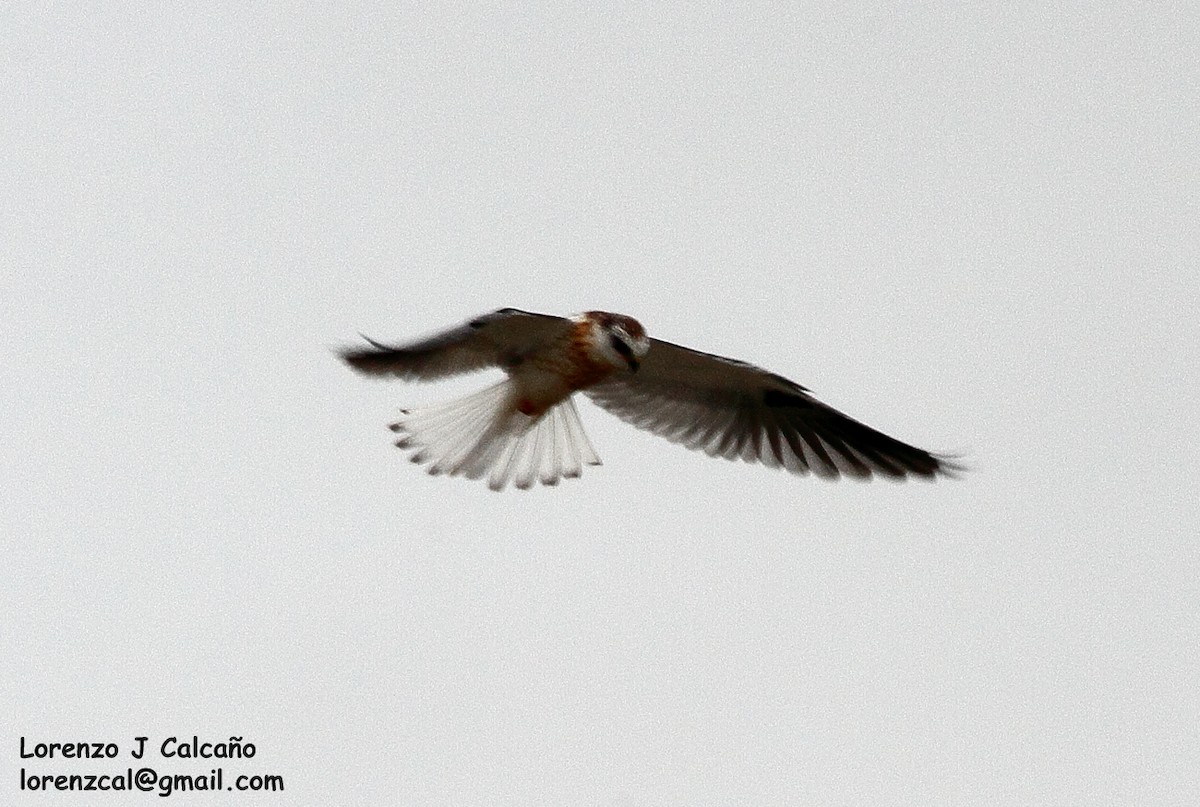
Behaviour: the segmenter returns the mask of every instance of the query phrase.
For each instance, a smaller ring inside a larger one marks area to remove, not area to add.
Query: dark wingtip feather
[[[341,359],[354,369],[368,375],[394,374],[395,361],[396,357],[403,354],[402,350],[383,344],[364,335],[360,334],[370,347],[366,348],[360,347],[342,348],[336,351]]]
[[[961,479],[973,469],[961,462],[962,454],[932,454],[930,455],[937,463],[937,467],[930,477],[943,476],[950,479]]]
[[[766,407],[803,414],[791,424],[819,460],[829,462],[833,470],[831,476],[844,476],[865,480],[875,477],[898,481],[911,477],[924,480],[932,480],[938,477],[957,478],[966,470],[952,455],[938,455],[899,440],[864,424],[804,394],[798,394],[789,390],[766,390],[763,395],[763,402]],[[833,462],[824,446],[837,453],[844,463]]]
[[[359,336],[369,344],[378,350],[388,351],[393,350],[390,346],[383,344],[361,332],[359,332]]]

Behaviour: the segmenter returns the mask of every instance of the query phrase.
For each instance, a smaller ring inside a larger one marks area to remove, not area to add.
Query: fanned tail
[[[443,474],[478,479],[486,475],[490,489],[501,490],[511,481],[518,489],[528,489],[538,480],[544,485],[556,485],[561,478],[578,478],[584,465],[602,464],[584,431],[572,398],[568,397],[535,419],[518,411],[512,382],[505,381],[465,398],[416,410],[404,410],[399,421],[389,426],[401,436],[395,446],[411,451],[410,461],[428,465],[427,471],[433,475]]]

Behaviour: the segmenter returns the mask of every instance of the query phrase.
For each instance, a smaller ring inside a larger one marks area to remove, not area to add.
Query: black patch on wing
[[[505,316],[515,314],[525,314],[531,316],[548,316],[525,311],[511,307],[505,307],[491,312],[471,320],[467,323],[470,328],[477,330],[484,327],[492,322],[499,316]]]

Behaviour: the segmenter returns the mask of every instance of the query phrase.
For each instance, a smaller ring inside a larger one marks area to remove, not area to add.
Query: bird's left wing
[[[804,387],[750,364],[705,353],[655,339],[637,372],[611,380],[584,391],[594,402],[633,425],[709,455],[760,463],[800,474],[810,472],[833,479],[842,475],[865,479],[877,474],[896,479],[912,475],[928,478],[953,473],[957,466],[938,456],[885,435],[816,400]]]
[[[340,350],[341,357],[360,373],[377,376],[394,375],[406,380],[432,380],[491,367],[508,368],[520,363],[524,356],[546,342],[568,331],[572,324],[565,318],[504,308],[473,319],[461,325],[405,345],[389,346],[365,337],[370,346]]]

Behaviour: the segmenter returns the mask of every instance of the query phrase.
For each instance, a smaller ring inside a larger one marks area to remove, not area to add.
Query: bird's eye
[[[610,344],[621,356],[627,360],[632,359],[632,351],[629,345],[619,337],[614,334],[610,334]]]

